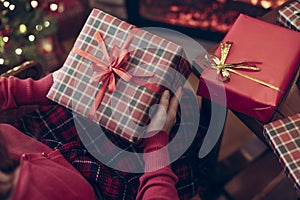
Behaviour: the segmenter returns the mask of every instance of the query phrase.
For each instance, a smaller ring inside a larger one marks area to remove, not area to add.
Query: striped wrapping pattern
[[[290,116],[290,117],[272,122],[264,126],[264,134],[267,140],[277,156],[287,175],[290,179],[294,185],[298,192],[300,192],[300,113]]]
[[[184,84],[185,80],[180,74],[187,78],[191,71],[189,64],[183,58],[184,53],[182,47],[152,34],[146,31],[139,29],[134,35],[127,49],[131,54],[129,60],[121,67],[127,70],[131,74],[145,74],[151,72],[155,73],[154,77],[143,78],[144,82],[155,84],[166,87],[173,91],[180,86]],[[149,121],[148,112],[149,107],[159,101],[159,94],[147,88],[132,82],[126,82],[121,79],[116,79],[116,91],[113,93],[106,92],[93,120],[102,126],[129,141],[135,142]],[[93,74],[92,66],[93,62],[71,51],[66,60],[62,68],[55,73],[54,83],[48,94],[48,98],[84,116],[88,115],[97,93],[101,84],[97,86],[91,84],[90,81]],[[121,48],[135,26],[129,24],[99,10],[93,9],[73,46],[87,52],[104,61],[104,56],[98,43],[93,37],[96,31],[100,33],[103,39],[109,53],[114,45]],[[173,74],[171,69],[174,69],[180,73]]]
[[[280,23],[286,27],[293,30],[300,31],[300,15],[298,14],[299,15],[294,14],[294,11],[300,11],[300,2],[299,0],[295,0],[297,1],[294,1],[283,8],[279,10],[278,21]]]

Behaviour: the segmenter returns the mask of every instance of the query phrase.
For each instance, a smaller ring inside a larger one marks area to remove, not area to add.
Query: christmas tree
[[[57,10],[57,4],[41,0],[0,0],[0,12],[1,16],[0,21],[0,66],[15,66],[26,60],[33,60],[41,64],[43,64],[45,57],[45,51],[53,51],[51,44],[43,42],[48,38],[55,34],[57,25],[55,20],[51,19],[49,12]]]

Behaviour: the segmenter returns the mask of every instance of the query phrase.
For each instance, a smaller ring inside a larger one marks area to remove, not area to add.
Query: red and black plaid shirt
[[[58,105],[52,106],[42,106],[31,113],[26,115],[20,119],[14,124],[19,130],[28,135],[36,138],[43,143],[54,149],[58,149],[71,164],[95,187],[100,191],[102,196],[106,199],[135,199],[137,193],[137,189],[139,185],[139,178],[142,174],[123,172],[110,168],[99,161],[90,154],[82,142],[78,134],[79,131],[90,130],[99,126],[94,123],[87,120],[83,123],[77,123],[76,127],[74,122],[78,116],[73,114],[70,110]],[[192,144],[186,152],[179,159],[172,163],[172,169],[179,179],[176,185],[180,199],[189,199],[197,192],[205,191],[207,184],[209,172],[213,169],[208,160],[210,158],[200,159],[197,157],[199,149],[206,132],[204,128],[199,128],[196,136]],[[137,152],[141,152],[140,147],[125,141],[113,134],[107,132],[105,133],[113,143],[128,151]],[[119,162],[130,165],[132,161],[126,157],[115,155],[114,159],[119,159]],[[190,112],[189,104],[181,106],[181,115],[185,112]],[[179,125],[179,121],[174,127],[170,137],[173,137]],[[189,134],[189,124],[183,124],[186,133],[182,135]],[[179,152],[181,147],[179,143],[176,150]],[[182,99],[190,96],[183,95]],[[104,150],[106,144],[102,144]]]

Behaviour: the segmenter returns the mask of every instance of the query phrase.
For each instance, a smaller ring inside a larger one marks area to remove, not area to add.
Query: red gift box
[[[297,30],[295,31],[300,31],[300,2],[297,0],[291,3],[279,10],[278,17],[278,22],[290,29]]]
[[[223,42],[229,41],[233,42],[225,63],[256,62],[261,62],[255,66],[260,67],[261,71],[243,70],[235,69],[236,72],[245,74],[243,76],[230,72],[231,76],[230,81],[223,82],[218,79],[216,74],[216,70],[208,66],[201,75],[198,90],[198,95],[209,98],[218,103],[224,104],[228,107],[232,109],[245,114],[261,121],[266,122],[270,120],[275,110],[289,88],[290,83],[297,71],[300,58],[300,33],[275,25],[241,14],[235,22],[230,30],[223,39]],[[215,56],[220,58],[221,46],[215,52]],[[259,83],[261,81],[271,86],[267,86]],[[275,89],[273,88],[279,88],[280,90]]]
[[[54,83],[48,94],[49,98],[70,109],[99,123],[101,126],[131,142],[135,142],[141,135],[149,120],[148,111],[153,104],[158,103],[162,86],[174,91],[179,87],[183,85],[186,79],[181,77],[187,77],[191,71],[190,65],[183,59],[184,53],[182,47],[136,27],[97,9],[93,9],[87,20],[62,68],[55,72],[55,76]]]

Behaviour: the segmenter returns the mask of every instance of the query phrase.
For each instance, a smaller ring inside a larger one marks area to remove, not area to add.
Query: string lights
[[[54,12],[59,12],[64,8],[52,0],[32,0],[28,1],[20,0],[0,0],[0,4],[4,9],[4,11],[0,13],[0,65],[15,65],[23,60],[30,59],[42,59],[44,51],[38,52],[47,45],[47,51],[53,50],[53,46],[49,43],[48,38],[46,43],[40,41],[44,40],[56,32],[56,28],[55,23],[49,15]]]

